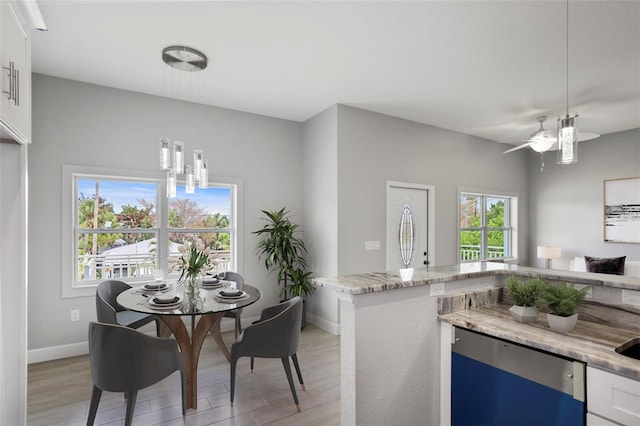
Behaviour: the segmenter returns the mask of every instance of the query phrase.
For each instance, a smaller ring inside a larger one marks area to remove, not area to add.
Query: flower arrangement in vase
[[[520,322],[526,323],[535,322],[538,316],[536,305],[539,296],[546,283],[545,281],[538,278],[533,278],[523,282],[514,276],[507,277],[507,285],[506,287],[508,299],[514,304],[509,310],[513,318]]]
[[[198,239],[195,243],[189,243],[178,245],[179,257],[169,257],[167,260],[169,264],[168,271],[170,273],[175,269],[180,269],[181,271],[178,282],[185,286],[185,292],[188,298],[193,301],[198,295],[199,291],[197,279],[215,267],[214,259],[211,256],[212,252],[210,248],[207,248],[202,240]]]

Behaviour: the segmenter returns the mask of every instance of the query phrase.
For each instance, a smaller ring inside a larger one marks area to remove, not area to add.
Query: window
[[[71,226],[68,233],[63,229],[63,238],[69,237],[69,259],[63,259],[68,268],[63,268],[63,297],[72,297],[93,294],[98,283],[106,279],[116,279],[128,282],[151,280],[156,268],[166,269],[168,256],[179,256],[177,245],[201,238],[220,260],[220,267],[226,270],[237,270],[237,235],[239,182],[212,182],[206,190],[198,188],[194,194],[185,194],[184,185],[178,184],[176,198],[166,198],[166,184],[164,180],[141,176],[140,173],[64,166],[64,181],[69,195],[66,202]]]
[[[514,224],[516,216],[517,197],[512,196],[492,195],[475,193],[461,192],[459,198],[460,202],[459,209],[459,258],[460,262],[482,260],[503,259],[515,257],[513,241],[515,241],[514,230]]]

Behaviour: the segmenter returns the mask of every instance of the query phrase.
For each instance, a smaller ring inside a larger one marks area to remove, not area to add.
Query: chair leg
[[[236,340],[238,336],[241,332],[241,330],[240,317],[239,312],[236,312],[235,321],[235,336]]]
[[[231,368],[230,369],[230,403],[233,407],[234,397],[235,386],[236,370],[237,358],[233,357],[233,353],[231,359],[230,364]]]
[[[250,361],[250,365],[251,371],[252,373],[254,369],[254,357],[251,357]]]
[[[301,373],[297,357],[297,354],[294,353],[291,357],[293,361],[294,366],[300,383],[303,390],[307,391],[306,390]]]
[[[290,365],[288,356],[281,358],[281,359],[287,378],[296,406],[297,411],[299,412],[301,411],[298,399],[293,381]]]
[[[132,391],[134,392],[127,392],[127,403],[125,421],[124,425],[127,426],[131,426],[132,422],[133,414],[134,413],[137,396],[137,391]]]
[[[89,412],[87,420],[87,426],[91,426],[94,424],[95,418],[100,400],[102,392],[102,390],[98,388],[94,385],[93,388]]]

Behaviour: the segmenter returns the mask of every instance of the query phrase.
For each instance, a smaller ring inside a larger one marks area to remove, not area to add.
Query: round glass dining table
[[[117,302],[123,307],[133,311],[155,315],[167,327],[161,327],[161,336],[170,336],[168,329],[173,334],[181,350],[185,354],[187,374],[187,408],[197,408],[197,374],[199,354],[206,335],[210,331],[226,358],[230,361],[230,353],[221,336],[220,323],[225,312],[246,307],[254,303],[260,299],[261,295],[260,291],[251,285],[244,284],[242,289],[246,294],[241,300],[223,300],[218,293],[222,288],[208,289],[202,286],[199,293],[200,301],[195,304],[189,303],[179,291],[174,294],[182,299],[180,304],[163,306],[161,303],[153,304],[157,293],[146,291],[141,287],[131,288],[118,295]],[[191,334],[184,323],[182,316],[191,316]]]

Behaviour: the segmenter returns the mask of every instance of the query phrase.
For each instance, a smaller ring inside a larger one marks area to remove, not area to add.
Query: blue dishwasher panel
[[[535,426],[547,425],[568,426],[584,426],[584,403],[566,394],[453,352],[452,355],[452,426],[498,426],[502,425]]]

